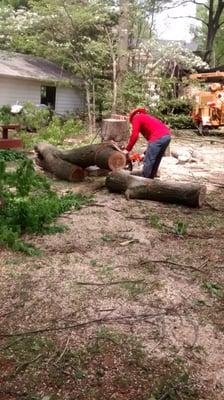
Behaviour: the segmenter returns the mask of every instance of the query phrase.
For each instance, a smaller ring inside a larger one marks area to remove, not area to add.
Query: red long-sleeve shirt
[[[165,135],[170,135],[171,133],[169,129],[166,125],[156,118],[151,116],[150,115],[141,113],[142,114],[137,114],[133,117],[132,124],[132,130],[128,145],[127,145],[126,149],[128,152],[131,151],[136,142],[138,138],[140,133],[143,135],[148,142],[153,142],[159,139]]]

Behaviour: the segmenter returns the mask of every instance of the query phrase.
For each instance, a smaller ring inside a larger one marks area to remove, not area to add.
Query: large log
[[[58,178],[63,180],[67,180],[75,182],[84,180],[85,174],[84,169],[79,166],[70,163],[61,159],[60,155],[60,151],[54,146],[48,144],[48,146],[44,143],[40,143],[34,147],[37,153],[37,159],[36,161],[38,165],[46,171],[52,173]]]
[[[115,171],[121,168],[124,168],[126,164],[126,156],[120,151],[111,143],[95,144],[69,150],[60,150],[56,147],[45,142],[41,142],[34,146],[37,156],[37,162],[43,169],[52,173],[57,177],[61,179],[65,179],[75,181],[83,180],[86,174],[87,176],[86,168],[95,165],[105,170]]]
[[[157,201],[162,202],[175,203],[185,205],[191,207],[201,207],[205,199],[206,187],[197,183],[164,182],[159,180],[154,180],[133,175],[131,175],[129,171],[118,171],[110,174],[106,179],[106,186],[111,192],[124,193],[127,199],[140,199]]]
[[[109,119],[105,119],[102,121],[102,125],[101,136],[104,142],[105,141],[112,140],[120,144],[124,143],[128,140],[129,134],[128,124],[127,119],[111,118]]]

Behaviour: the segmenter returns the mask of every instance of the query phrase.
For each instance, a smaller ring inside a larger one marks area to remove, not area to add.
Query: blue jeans
[[[155,177],[159,167],[162,158],[164,154],[166,149],[170,143],[171,139],[170,135],[167,134],[162,137],[156,141],[148,144],[148,146],[145,154],[144,161],[143,169],[142,173],[144,177],[153,179]]]

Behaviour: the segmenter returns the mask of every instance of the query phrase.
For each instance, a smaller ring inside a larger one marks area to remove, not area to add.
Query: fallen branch
[[[178,267],[186,269],[190,269],[197,272],[204,273],[202,270],[192,265],[188,265],[175,262],[168,260],[156,259],[152,260],[151,259],[147,260],[143,260],[141,261],[137,264],[135,265],[140,266],[138,265],[142,266],[146,265],[150,263],[153,263],[168,264],[170,267],[171,265],[175,268],[173,269],[178,269],[174,267]],[[203,267],[207,264],[208,260],[201,265],[201,267]]]
[[[131,315],[116,317],[106,318],[99,318],[76,324],[67,325],[59,327],[49,327],[37,329],[29,331],[25,331],[12,333],[4,333],[0,334],[0,337],[16,337],[33,335],[46,332],[51,332],[67,330],[72,329],[79,329],[96,324],[107,323],[109,324],[115,322],[119,323],[119,321],[129,321],[131,320],[138,321],[142,319],[153,318],[166,315],[166,312],[163,312],[159,314],[147,314],[145,313],[137,315]]]

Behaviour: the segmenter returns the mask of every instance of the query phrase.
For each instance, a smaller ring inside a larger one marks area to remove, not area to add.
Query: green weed
[[[16,251],[21,251],[29,255],[38,255],[39,251],[32,245],[21,240],[21,236],[25,233],[42,233],[40,234],[62,232],[66,229],[63,226],[51,225],[56,219],[60,215],[72,208],[80,209],[82,205],[88,202],[89,198],[80,194],[75,194],[69,192],[61,196],[51,190],[49,182],[45,177],[37,174],[34,169],[32,160],[21,160],[17,167],[16,171],[10,172],[6,171],[6,163],[0,159],[0,192],[3,205],[0,209],[0,224],[1,228],[0,237],[0,244],[4,244]]]
[[[112,236],[106,233],[104,233],[103,235],[102,233],[101,240],[107,242],[115,240],[111,237]]]
[[[224,285],[216,283],[208,282],[206,282],[202,285],[202,289],[203,288],[206,290],[214,297],[220,298],[224,297]]]
[[[139,283],[123,282],[125,283],[121,283],[121,288],[125,290],[127,293],[129,298],[133,300],[137,300],[140,295],[145,291],[145,284],[143,283]]]
[[[162,223],[160,222],[160,218],[158,214],[153,213],[151,214],[150,214],[148,219],[151,227],[158,229],[161,229],[162,227]]]
[[[0,150],[0,160],[7,161],[5,162],[10,162],[19,160],[23,160],[27,159],[27,157],[25,153],[21,151],[13,150]]]
[[[188,373],[184,371],[181,371],[173,376],[168,377],[161,382],[154,392],[150,396],[148,400],[162,400],[160,399],[169,400],[175,400],[179,399],[188,400],[194,400],[198,399],[198,394],[196,388],[192,384],[190,377]]]
[[[187,232],[187,227],[188,225],[184,222],[180,220],[178,220],[174,223],[173,230],[174,228],[174,233],[177,235],[185,235]]]

